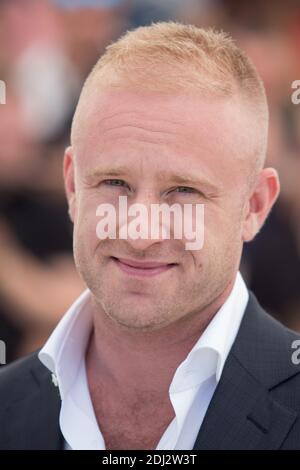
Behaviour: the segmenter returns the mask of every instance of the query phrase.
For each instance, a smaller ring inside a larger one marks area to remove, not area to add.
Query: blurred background
[[[6,104],[0,104],[0,339],[6,342],[7,362],[24,355],[41,346],[66,310],[84,288],[74,268],[72,256],[72,229],[68,217],[62,178],[62,161],[64,149],[68,144],[71,119],[83,81],[107,44],[128,29],[160,20],[177,20],[201,26],[211,26],[228,31],[253,60],[265,83],[270,107],[270,133],[267,163],[279,171],[282,187],[280,198],[263,229],[253,242],[245,246],[241,272],[263,306],[281,322],[300,332],[300,105],[291,103],[292,82],[300,78],[300,0],[139,0],[0,0],[0,79],[6,83]]]

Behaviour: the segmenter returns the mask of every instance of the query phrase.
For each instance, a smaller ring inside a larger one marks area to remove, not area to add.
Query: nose
[[[125,206],[123,206],[119,213],[119,238],[127,240],[131,247],[137,250],[145,250],[154,244],[159,243],[170,238],[170,232],[169,228],[161,216],[155,216],[155,210],[157,210],[160,203],[159,199],[151,192],[148,192],[136,198]]]

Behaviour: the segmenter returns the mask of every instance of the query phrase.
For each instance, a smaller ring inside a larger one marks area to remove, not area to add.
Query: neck
[[[94,303],[92,304],[94,325],[87,351],[86,359],[88,375],[92,374],[94,382],[100,379],[124,388],[136,383],[142,389],[159,391],[163,393],[167,392],[175,372],[180,363],[185,359],[187,355],[204,331],[212,319],[226,300],[233,288],[233,280],[221,295],[200,311],[193,315],[188,315],[179,321],[159,329],[151,331],[128,329],[116,323],[110,318]]]

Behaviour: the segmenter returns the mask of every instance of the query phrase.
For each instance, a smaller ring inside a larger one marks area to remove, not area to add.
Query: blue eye
[[[182,186],[180,187],[175,188],[175,191],[183,193],[194,193],[196,190],[193,188]]]
[[[127,183],[124,183],[126,182],[120,179],[107,179],[109,180],[105,180],[104,183],[108,185],[115,186],[125,186],[127,185],[128,187]]]

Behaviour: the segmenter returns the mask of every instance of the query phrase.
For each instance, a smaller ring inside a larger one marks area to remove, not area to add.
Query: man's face
[[[74,224],[74,250],[76,265],[98,304],[114,320],[130,328],[158,328],[172,323],[190,314],[201,311],[222,294],[234,279],[240,260],[249,168],[249,160],[245,154],[254,146],[246,130],[249,126],[242,108],[237,99],[190,97],[117,90],[108,91],[90,99],[82,116],[74,144],[66,159],[66,183],[72,186],[74,169],[74,192],[70,206]],[[141,202],[149,208],[151,204],[204,204],[204,244],[201,250],[185,250],[186,239],[113,239],[99,240],[96,234],[97,219],[96,210],[101,203],[109,203],[117,207],[119,196],[127,196],[128,205]],[[119,259],[143,262],[157,262],[171,266],[145,276],[144,270],[123,269]],[[187,177],[187,181],[175,182],[177,177]]]

